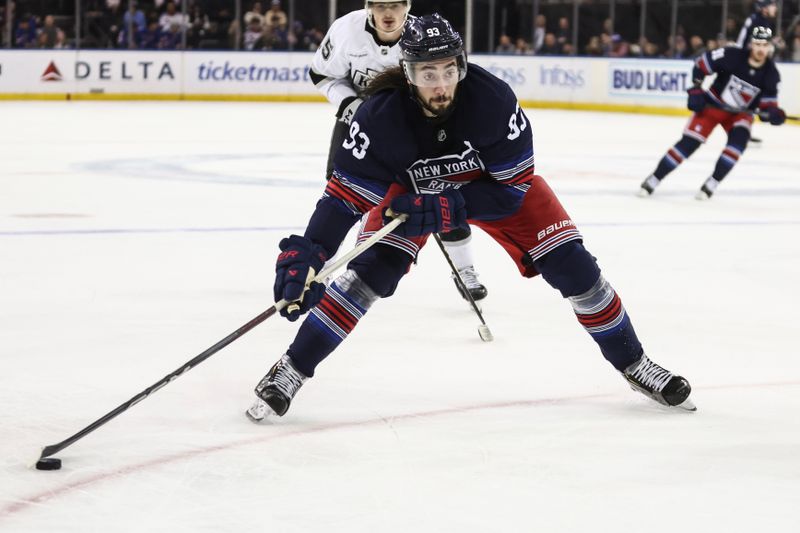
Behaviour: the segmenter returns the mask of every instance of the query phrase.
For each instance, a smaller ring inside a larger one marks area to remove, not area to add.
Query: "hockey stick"
[[[493,336],[488,326],[485,321],[481,311],[468,289],[445,247],[439,235],[435,232],[433,236],[436,242],[443,254],[453,274],[455,280],[459,288],[466,297],[476,315],[477,315],[481,323],[478,329],[479,335],[482,341],[489,342],[493,341]],[[416,182],[412,179],[411,182],[416,194],[420,194],[419,189]]]
[[[493,336],[488,326],[485,321],[481,311],[465,284],[444,245],[439,234],[432,234],[435,240],[451,269],[457,284],[466,296],[473,310],[478,317],[481,323],[478,329],[479,335],[482,341],[489,342],[493,341]]]
[[[100,427],[195,367],[287,306],[292,303],[282,299],[226,337],[185,363],[180,367],[130,399],[68,438],[56,444],[46,446],[42,449],[39,460],[53,455],[61,451]],[[307,282],[307,286],[312,281],[322,282],[333,272],[364,252],[406,220],[408,215],[400,215],[342,257],[337,260]]]

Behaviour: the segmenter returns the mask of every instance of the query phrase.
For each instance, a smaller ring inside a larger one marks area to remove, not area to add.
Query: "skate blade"
[[[246,417],[252,422],[257,424],[263,422],[271,416],[275,415],[274,411],[261,399],[257,398],[253,404],[245,412]]]
[[[711,197],[705,192],[701,190],[701,191],[697,192],[695,196],[695,199],[699,201],[705,201],[710,200]]]
[[[676,408],[684,410],[691,412],[693,412],[697,411],[697,408],[691,399],[687,398],[685,401],[678,405],[674,406]]]
[[[652,193],[648,191],[648,190],[642,187],[637,191],[636,195],[641,198],[646,198],[650,197]]]

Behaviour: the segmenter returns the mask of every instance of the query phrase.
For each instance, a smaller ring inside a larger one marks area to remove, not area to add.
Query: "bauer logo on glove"
[[[449,189],[439,194],[406,194],[395,197],[390,204],[390,208],[383,212],[385,222],[391,219],[390,213],[408,215],[408,220],[396,229],[394,233],[406,237],[415,237],[434,233],[447,232],[465,224],[467,219],[464,198],[458,190]]]

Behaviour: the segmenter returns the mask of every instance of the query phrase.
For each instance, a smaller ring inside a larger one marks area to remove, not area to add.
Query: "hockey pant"
[[[728,134],[728,142],[717,162],[712,176],[719,182],[730,172],[746,148],[750,137],[750,130],[753,120],[752,114],[744,113],[735,114],[713,107],[709,107],[693,115],[686,127],[682,137],[662,158],[653,174],[657,179],[661,180],[685,160],[693,154],[700,145],[704,143],[715,127],[720,124]]]
[[[598,344],[605,358],[620,371],[639,359],[643,351],[632,325],[618,296],[601,274],[594,257],[583,247],[581,235],[552,191],[540,176],[534,176],[532,185],[518,211],[509,217],[492,221],[471,220],[470,223],[483,229],[506,250],[523,276],[533,277],[539,274],[570,302],[579,322]],[[330,284],[323,299],[305,319],[288,351],[296,367],[306,376],[313,377],[316,366],[339,346],[377,299],[392,296],[404,274],[408,272],[427,236],[409,239],[390,234],[350,263],[346,272]],[[359,241],[365,240],[382,226],[381,212],[394,196],[407,192],[397,185],[391,187],[383,201],[367,215],[359,233]]]

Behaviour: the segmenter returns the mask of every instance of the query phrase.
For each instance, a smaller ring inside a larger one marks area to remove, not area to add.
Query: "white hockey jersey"
[[[338,107],[345,98],[360,95],[371,79],[388,67],[400,65],[400,49],[398,44],[382,45],[377,42],[374,30],[368,26],[366,9],[360,9],[352,12],[334,21],[312,60],[311,77],[319,91],[332,103]]]

